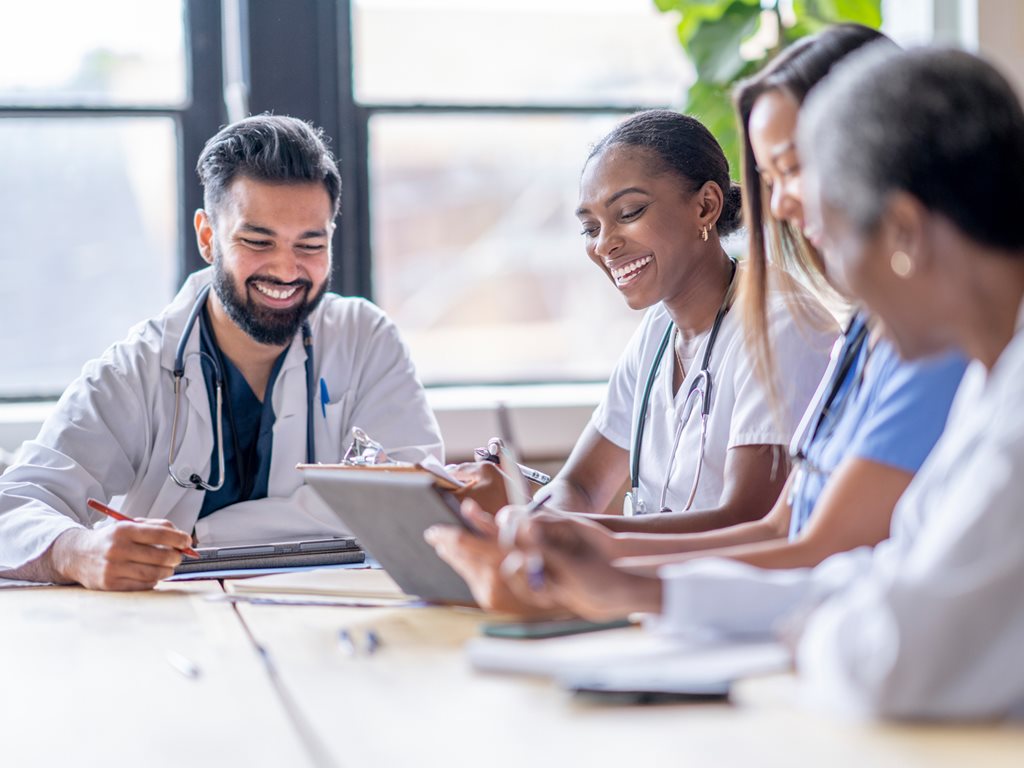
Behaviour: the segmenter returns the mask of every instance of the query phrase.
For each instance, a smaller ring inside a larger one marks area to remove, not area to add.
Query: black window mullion
[[[337,85],[340,131],[336,138],[341,165],[344,192],[340,232],[340,258],[336,260],[334,267],[335,285],[339,292],[373,298],[369,190],[369,121],[371,112],[357,102],[355,93],[354,42],[350,0],[340,0],[338,4],[337,45],[338,52]]]
[[[180,114],[179,140],[180,216],[179,230],[181,234],[179,278],[183,281],[187,275],[205,265],[194,244],[193,213],[203,206],[202,189],[194,170],[196,161],[205,143],[227,120],[223,97],[221,4],[207,0],[186,0],[187,59],[189,91],[189,105]]]

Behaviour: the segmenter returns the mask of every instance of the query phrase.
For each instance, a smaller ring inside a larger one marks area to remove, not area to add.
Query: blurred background
[[[639,320],[585,256],[574,212],[579,173],[590,146],[621,117],[641,107],[671,107],[700,116],[736,156],[728,88],[790,40],[837,19],[880,25],[902,44],[938,41],[989,52],[1018,80],[1024,48],[1024,5],[1013,0],[150,0],[5,0],[0,5],[0,263],[7,277],[0,285],[0,403],[0,448],[31,434],[45,410],[88,360],[166,304],[187,274],[201,266],[191,230],[191,213],[202,204],[193,166],[205,140],[226,122],[263,110],[302,117],[324,128],[341,163],[344,187],[333,278],[335,291],[372,298],[392,316],[408,342],[451,445],[469,447],[493,431],[483,419],[498,399],[521,407],[516,417],[529,455],[563,457],[600,394],[603,382]]]

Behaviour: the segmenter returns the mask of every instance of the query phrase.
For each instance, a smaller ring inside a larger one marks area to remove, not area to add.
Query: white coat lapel
[[[176,440],[177,446],[174,468],[176,476],[185,480],[194,473],[206,480],[210,479],[211,457],[214,445],[214,424],[199,355],[200,341],[198,328],[193,328],[185,347],[184,367],[185,371],[182,378]],[[182,530],[191,531],[198,517],[204,496],[202,492],[188,488],[181,488],[168,474],[152,504],[150,516],[169,519]],[[165,412],[167,442],[163,443],[163,456],[153,457],[166,472],[167,462],[166,447],[169,443],[172,430],[171,423],[174,414],[173,373],[175,354],[193,298],[166,319],[161,360],[167,382],[167,392]]]
[[[271,396],[275,415],[273,431],[273,446],[267,495],[274,497],[290,496],[302,483],[301,475],[295,468],[296,464],[306,462],[307,390],[305,371],[306,353],[302,343],[301,336],[297,334],[284,360]]]

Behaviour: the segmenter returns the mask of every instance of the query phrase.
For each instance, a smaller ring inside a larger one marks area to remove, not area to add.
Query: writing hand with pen
[[[461,499],[471,499],[477,502],[484,511],[494,514],[510,503],[506,489],[508,485],[508,479],[499,464],[500,438],[491,438],[486,448],[475,448],[476,461],[459,464],[448,468],[452,475],[468,486],[454,495]],[[524,465],[514,465],[512,471],[518,470],[529,485],[531,491],[535,491],[551,480],[550,476]]]
[[[96,529],[73,528],[58,536],[44,557],[53,576],[52,581],[78,583],[90,589],[127,591],[152,589],[160,580],[170,577],[184,555],[198,556],[191,547],[191,537],[167,520],[129,518],[90,498],[88,507],[116,520],[116,524]]]
[[[611,548],[604,539],[612,534],[601,526],[585,519],[548,515],[525,518],[515,527],[513,548],[502,564],[501,573],[508,589],[520,600],[542,601],[549,606],[558,606],[587,620],[600,621],[624,617],[635,612],[660,612],[663,593],[660,579],[634,574],[616,565],[609,555]]]
[[[548,618],[572,612],[570,606],[563,604],[545,590],[525,588],[514,589],[518,584],[513,580],[522,565],[522,579],[527,580],[525,553],[517,549],[518,529],[543,521],[563,521],[575,529],[580,537],[602,553],[610,552],[615,535],[602,526],[586,519],[553,511],[530,511],[528,506],[509,506],[501,510],[496,520],[471,499],[462,503],[462,515],[478,533],[473,533],[452,525],[435,525],[425,532],[425,537],[438,553],[467,583],[480,606],[489,611],[515,614],[527,618]],[[535,587],[538,574],[535,567],[534,577]],[[546,572],[542,562],[539,567]]]
[[[529,618],[547,618],[552,615],[552,606],[539,599],[522,599],[510,590],[500,572],[501,564],[507,553],[500,545],[498,526],[493,515],[483,510],[475,500],[467,499],[461,505],[462,515],[477,533],[452,525],[434,525],[424,532],[424,539],[433,546],[440,557],[444,560],[465,580],[478,604],[486,610],[517,615]]]

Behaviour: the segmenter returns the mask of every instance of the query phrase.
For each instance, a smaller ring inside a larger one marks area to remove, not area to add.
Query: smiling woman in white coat
[[[407,351],[394,325],[370,302],[326,293],[331,264],[330,239],[339,206],[341,178],[320,133],[298,119],[259,115],[228,126],[208,142],[197,167],[205,189],[204,209],[196,212],[195,225],[200,254],[212,266],[191,276],[169,306],[84,367],[82,375],[70,385],[36,439],[27,443],[0,482],[0,574],[105,589],[146,589],[171,573],[191,541],[206,544],[344,534],[337,518],[317,500],[295,467],[302,462],[337,462],[357,425],[385,445],[394,458],[414,461],[443,454],[439,431]],[[85,507],[90,496],[106,502],[117,496],[123,513],[134,520],[92,528],[99,518]]]

